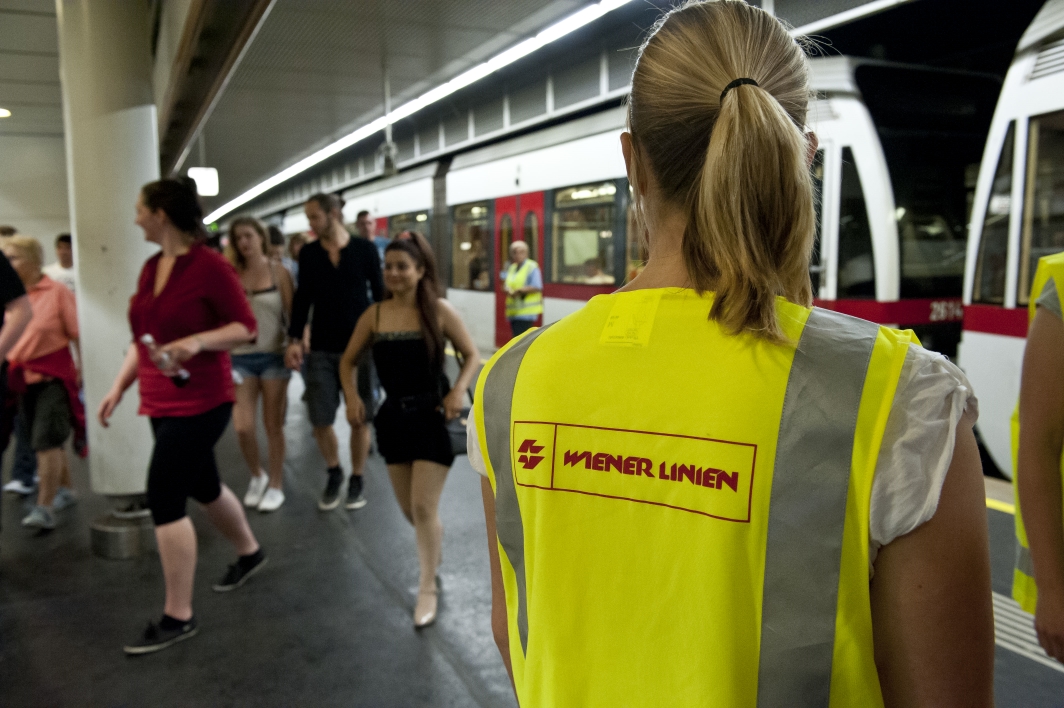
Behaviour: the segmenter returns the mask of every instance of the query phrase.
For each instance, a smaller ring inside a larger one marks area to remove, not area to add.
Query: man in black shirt
[[[318,507],[330,511],[338,506],[343,473],[339,463],[338,444],[333,427],[342,389],[339,374],[339,361],[358,319],[371,303],[383,299],[383,284],[379,257],[373,243],[349,235],[339,216],[343,204],[336,195],[315,194],[303,205],[310,225],[319,239],[302,247],[299,257],[299,284],[294,297],[286,360],[289,368],[298,369],[305,363],[306,401],[315,439],[326,462],[328,481]],[[350,446],[353,466],[345,508],[358,509],[367,504],[362,492],[362,476],[370,442],[368,425],[352,427]],[[373,411],[368,362],[360,362],[358,389],[368,412]],[[304,351],[301,337],[313,305],[310,352]]]

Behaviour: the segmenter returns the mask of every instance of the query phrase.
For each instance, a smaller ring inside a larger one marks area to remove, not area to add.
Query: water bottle
[[[179,388],[183,387],[189,383],[191,373],[182,367],[178,370],[176,374],[169,376],[170,380]],[[156,348],[156,342],[151,334],[145,334],[140,338],[141,343],[150,349]],[[162,356],[164,365],[169,364],[170,356],[168,352],[164,352]]]

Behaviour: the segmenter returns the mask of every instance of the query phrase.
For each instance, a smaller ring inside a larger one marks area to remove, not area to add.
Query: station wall
[[[0,135],[0,153],[3,157],[4,170],[0,170],[0,224],[15,226],[21,233],[38,239],[44,248],[46,262],[54,260],[53,240],[57,234],[70,231],[64,140],[62,135],[29,136],[17,135]],[[129,217],[133,218],[131,203]]]

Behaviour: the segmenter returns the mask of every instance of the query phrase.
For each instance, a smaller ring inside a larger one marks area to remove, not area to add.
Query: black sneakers
[[[166,648],[178,642],[195,636],[198,632],[198,627],[194,617],[184,622],[172,618],[165,615],[159,623],[150,622],[139,639],[123,647],[126,654],[132,656],[152,653]]]
[[[266,564],[267,558],[261,546],[256,552],[245,556],[240,556],[237,562],[229,566],[225,575],[213,588],[217,592],[226,592],[239,588],[256,572]]]
[[[349,510],[356,510],[366,506],[367,501],[363,493],[363,481],[361,476],[352,474],[349,480],[347,498],[345,504],[345,508]]]
[[[343,479],[343,474],[341,468],[335,467],[328,470],[328,479],[327,484],[318,505],[320,510],[327,511],[337,508],[339,504],[339,494]]]

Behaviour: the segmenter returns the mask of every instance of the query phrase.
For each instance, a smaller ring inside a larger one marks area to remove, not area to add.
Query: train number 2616
[[[961,300],[952,300],[931,301],[930,322],[956,321],[963,319],[963,305]]]

